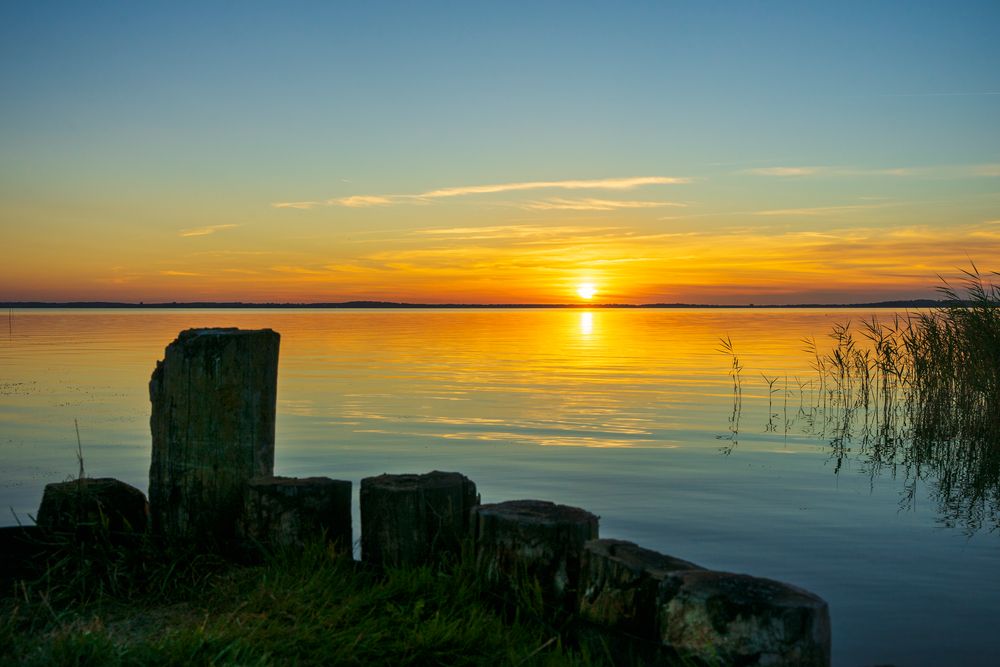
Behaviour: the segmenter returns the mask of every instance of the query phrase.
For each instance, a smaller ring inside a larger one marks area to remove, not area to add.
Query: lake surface
[[[15,310],[8,332],[0,331],[0,504],[24,520],[35,512],[45,484],[76,475],[77,421],[88,475],[117,477],[146,490],[150,452],[148,379],[165,346],[184,328],[207,326],[269,327],[281,333],[275,473],[294,476],[323,475],[354,481],[355,498],[361,477],[385,473],[458,470],[476,482],[485,502],[534,497],[583,507],[601,516],[601,536],[621,538],[710,567],[775,578],[810,589],[830,602],[836,665],[996,665],[993,635],[1000,616],[1000,532],[949,517],[930,475],[908,475],[905,457],[874,473],[861,442],[834,448],[824,427],[801,338],[814,336],[821,342],[833,323],[870,317],[871,311],[819,310],[552,310]],[[730,335],[744,365],[742,409],[735,415],[729,357],[718,352],[720,336]],[[0,525],[15,523],[7,511]]]

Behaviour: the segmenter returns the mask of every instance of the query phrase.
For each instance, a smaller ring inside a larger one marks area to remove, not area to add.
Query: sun
[[[576,290],[578,295],[585,300],[589,300],[593,298],[596,294],[596,290],[593,284],[588,283],[584,283],[579,285]]]

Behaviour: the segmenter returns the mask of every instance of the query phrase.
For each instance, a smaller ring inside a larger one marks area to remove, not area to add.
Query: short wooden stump
[[[481,505],[473,510],[477,563],[491,579],[527,577],[538,581],[546,604],[568,611],[575,609],[580,573],[580,561],[584,543],[598,537],[598,517],[582,509],[540,500],[516,500],[495,504]]]
[[[694,563],[646,549],[631,542],[613,539],[597,539],[586,543],[582,554],[579,610],[582,617],[598,625],[650,641],[659,641],[657,618],[660,584],[669,574],[679,571],[704,569]]]
[[[352,539],[351,482],[321,477],[297,478],[270,476],[251,479],[246,486],[244,512],[241,521],[242,537],[272,546],[301,546],[325,534],[327,540],[336,544],[349,555]]]
[[[705,660],[713,664],[761,665],[789,667],[827,667],[830,663],[830,623],[827,603],[812,593],[788,584],[747,575],[712,571],[685,571],[671,574],[661,584],[660,619],[662,641],[684,657]]]
[[[433,471],[425,474],[388,474],[362,479],[360,491],[361,529],[361,555],[363,561],[382,566],[396,566],[419,565],[447,556],[458,557],[462,540],[468,536],[468,520],[470,509],[480,502],[475,484],[465,476],[454,472]]]
[[[36,518],[37,525],[43,529],[56,532],[72,533],[80,537],[105,532],[113,535],[142,534],[146,529],[148,518],[148,505],[146,497],[139,489],[114,478],[81,478],[76,480],[46,485]]]

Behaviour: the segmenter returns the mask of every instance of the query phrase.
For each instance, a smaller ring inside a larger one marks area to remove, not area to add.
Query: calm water
[[[829,441],[809,418],[810,391],[797,389],[811,374],[800,339],[809,335],[822,339],[832,323],[868,312],[755,310],[189,311],[15,311],[12,331],[0,331],[0,505],[22,517],[35,512],[44,484],[68,478],[77,472],[74,420],[78,420],[88,475],[118,477],[145,490],[149,466],[148,376],[177,332],[193,326],[270,327],[282,333],[278,404],[276,474],[325,475],[354,481],[383,472],[461,471],[474,479],[486,502],[535,497],[584,507],[600,515],[602,536],[623,538],[709,567],[778,578],[810,589],[831,602],[835,665],[996,664],[992,638],[1000,612],[1000,534],[945,522],[930,479],[917,481],[912,503],[903,466],[872,476],[862,450],[838,464]],[[727,357],[717,352],[719,336],[730,334],[746,367],[738,434],[733,433],[733,397]],[[760,372],[777,378],[771,397]]]

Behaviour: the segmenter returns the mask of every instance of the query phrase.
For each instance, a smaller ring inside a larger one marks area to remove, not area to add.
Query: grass
[[[393,570],[382,573],[371,571],[317,543],[303,550],[288,550],[268,555],[262,565],[236,565],[208,557],[177,553],[155,560],[123,561],[124,552],[97,554],[88,562],[60,560],[34,582],[18,584],[14,595],[0,599],[0,659],[5,664],[38,665],[238,665],[328,664],[571,665],[603,664],[608,657],[599,642],[586,644],[568,640],[567,627],[557,627],[526,588],[515,606],[507,604],[509,596],[483,582],[469,559],[451,565]],[[84,586],[83,573],[93,580]],[[115,586],[99,585],[114,580]]]

